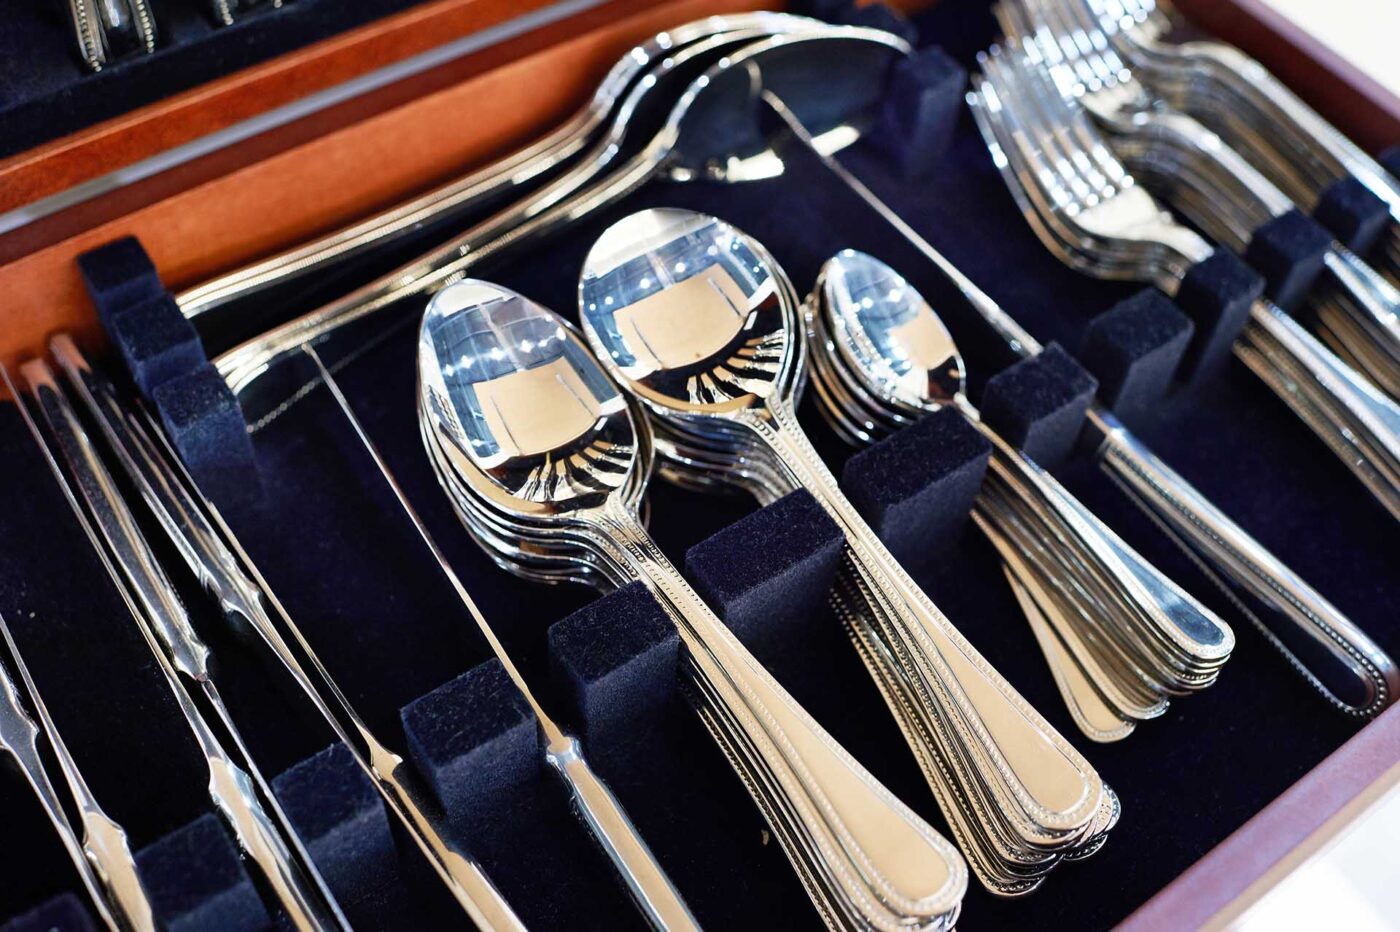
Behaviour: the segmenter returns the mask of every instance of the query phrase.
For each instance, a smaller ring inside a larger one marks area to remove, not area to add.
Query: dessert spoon
[[[993,444],[989,480],[975,502],[973,518],[1002,555],[1006,572],[1016,577],[1018,596],[1036,601],[1034,619],[1045,619],[1059,641],[1046,655],[1078,726],[1091,738],[1104,742],[1126,737],[1134,723],[1161,715],[1170,697],[1209,687],[1234,646],[1233,631],[1128,547],[1046,472],[989,429],[966,396],[965,368],[952,336],[929,304],[891,267],[864,253],[844,249],[825,264],[806,306],[819,409],[839,435],[855,445],[868,444],[932,411],[951,404]],[[1067,671],[1055,662],[1066,652],[1079,669]]]
[[[912,581],[845,498],[798,423],[794,409],[782,390],[782,374],[804,347],[799,309],[784,275],[752,239],[713,217],[677,209],[652,209],[633,214],[608,227],[589,252],[579,282],[579,306],[585,336],[610,373],[655,420],[703,447],[714,437],[720,455],[739,444],[750,456],[767,460],[772,475],[785,477],[785,489],[807,487],[843,530],[855,604],[868,605],[871,624],[865,658],[870,664],[878,651],[901,661],[881,674],[887,683],[900,683],[897,701],[927,726],[906,735],[978,875],[991,890],[1009,895],[1029,891],[1063,852],[1094,843],[1111,822],[1106,789],[1090,765],[997,674]],[[989,803],[998,814],[976,825],[962,821],[977,814],[952,801],[972,794]]]
[[[809,716],[726,628],[658,548],[636,515],[651,457],[647,428],[580,339],[560,317],[515,293],[485,282],[465,279],[437,293],[424,315],[419,338],[419,405],[424,440],[464,524],[482,545],[511,561],[522,557],[512,539],[537,540],[558,555],[572,550],[615,583],[641,581],[673,619],[686,649],[694,701],[703,720],[740,774],[828,925],[834,928],[949,928],[967,883],[965,866],[953,847],[880,785]]]

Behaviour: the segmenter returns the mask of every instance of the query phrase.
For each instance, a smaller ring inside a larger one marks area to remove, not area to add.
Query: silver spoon
[[[547,714],[462,582],[441,551],[360,422],[346,398],[315,350],[308,345],[305,349],[333,397],[446,578],[535,717],[544,738],[545,759],[565,783],[581,818],[625,881],[630,894],[653,927],[662,930],[699,930],[699,925],[617,799],[589,765],[579,742]]]
[[[651,540],[625,490],[645,457],[646,430],[578,336],[557,316],[513,292],[472,279],[442,290],[428,306],[419,333],[420,404],[425,424],[448,457],[460,495],[521,525],[569,531],[623,577],[642,581],[672,615],[692,663],[702,715],[735,764],[751,776],[745,782],[828,920],[868,928],[942,928],[949,924],[966,886],[965,867],[952,846],[885,790],[814,722],[714,615]]]
[[[1094,740],[1118,740],[1131,730],[1131,723],[1162,714],[1169,696],[1209,686],[1234,646],[1233,634],[1224,623],[1143,560],[1046,473],[987,427],[965,395],[965,369],[951,335],[926,300],[889,266],[864,253],[844,249],[825,264],[807,307],[821,409],[846,438],[865,443],[944,405],[954,405],[992,443],[991,480],[975,505],[974,519],[1002,553],[1008,573],[1017,576],[1018,594],[1030,596],[1082,673],[1079,678],[1060,670],[1056,678],[1062,687],[1086,681],[1095,691],[1064,696],[1082,729]],[[1105,702],[1121,720],[1105,729],[1101,707]],[[1061,651],[1046,653],[1052,661]]]
[[[1106,796],[1097,774],[986,662],[916,586],[849,503],[799,426],[794,409],[778,388],[786,358],[803,347],[802,328],[784,276],[752,239],[715,218],[683,210],[656,209],[632,214],[604,232],[586,258],[579,286],[580,315],[587,338],[610,372],[658,421],[692,431],[747,436],[788,476],[788,488],[809,488],[841,527],[847,538],[847,556],[865,598],[872,599],[890,654],[905,659],[894,675],[904,703],[929,726],[907,735],[955,829],[966,813],[950,801],[950,792],[990,792],[1004,817],[960,832],[965,838],[1010,829],[1000,846],[1043,863],[1045,851],[1074,847],[1091,836]],[[936,764],[966,758],[973,764],[957,778],[961,789],[951,791]],[[993,879],[991,869],[978,874],[1004,892],[1023,892],[1018,881]]]

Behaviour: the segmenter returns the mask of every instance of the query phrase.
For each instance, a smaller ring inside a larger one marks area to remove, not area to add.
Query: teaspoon
[[[840,435],[854,443],[865,444],[946,404],[955,407],[993,444],[989,482],[976,501],[973,517],[1002,555],[1006,572],[1017,577],[1017,594],[1033,598],[1039,610],[1030,617],[1047,621],[1062,644],[1046,653],[1052,663],[1066,651],[1080,669],[1076,674],[1059,668],[1055,679],[1062,689],[1088,685],[1064,696],[1084,734],[1100,741],[1120,739],[1132,730],[1132,723],[1161,715],[1169,697],[1208,687],[1233,649],[1234,635],[1227,626],[1128,547],[1049,475],[990,429],[967,398],[964,364],[951,335],[926,300],[888,265],[864,253],[844,249],[825,264],[807,306],[819,408]]]

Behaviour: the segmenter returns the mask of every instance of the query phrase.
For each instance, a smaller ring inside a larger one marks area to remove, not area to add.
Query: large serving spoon
[[[1081,730],[1096,740],[1118,740],[1132,730],[1132,723],[1161,715],[1169,697],[1200,689],[1212,683],[1235,643],[1232,630],[1133,551],[1048,474],[989,428],[966,396],[965,368],[952,335],[923,297],[890,266],[864,253],[844,249],[825,264],[807,307],[819,406],[838,432],[856,444],[867,443],[944,405],[958,409],[993,445],[989,481],[974,506],[973,518],[1001,553],[1006,571],[1017,578],[1017,592],[1037,602],[1030,620],[1046,619],[1061,644],[1046,651],[1052,666],[1067,651],[1079,670],[1056,669],[1056,679]]]
[[[1007,862],[1030,860],[1044,866],[1047,853],[1089,842],[1107,796],[1094,769],[998,675],[913,582],[847,500],[801,428],[792,407],[779,388],[785,360],[804,345],[801,326],[782,274],[755,241],[713,217],[675,209],[652,209],[619,220],[600,237],[586,258],[578,292],[584,333],[607,369],[658,421],[692,433],[746,434],[788,476],[789,487],[807,487],[847,535],[847,556],[865,596],[872,600],[890,653],[900,659],[901,702],[928,726],[906,734],[959,838],[996,838],[984,845],[1010,852],[1005,858],[969,853],[980,876],[997,892],[1022,893],[1035,883]],[[990,793],[999,814],[976,825],[962,821],[970,813],[953,798]],[[971,762],[949,789],[943,765],[956,770],[963,759]]]
[[[659,174],[679,179],[768,177],[781,169],[755,119],[757,98],[754,79],[761,65],[764,83],[792,100],[824,149],[831,152],[859,138],[859,122],[882,97],[888,65],[909,51],[907,44],[886,32],[850,27],[827,27],[818,32],[803,31],[760,39],[740,31],[697,42],[658,64],[618,108],[618,119],[631,125],[621,145],[612,144],[583,156],[578,165],[536,193],[473,228],[470,232],[340,299],[278,327],[215,358],[215,366],[240,397],[276,360],[349,324],[412,295],[431,293],[462,277],[480,261],[567,226],[617,200]]]
[[[510,192],[520,192],[564,167],[592,143],[595,150],[619,143],[626,127],[624,104],[638,85],[661,63],[697,41],[737,31],[758,36],[821,26],[819,22],[785,14],[761,11],[709,17],[666,30],[633,47],[611,67],[585,105],[548,134],[523,149],[424,194],[338,230],[191,287],[175,296],[183,315],[193,320],[229,305],[259,299],[260,306],[269,291],[315,276],[324,276],[372,251],[377,254],[407,240],[420,240],[426,232],[466,220]]]
[[[800,707],[718,619],[661,552],[639,520],[628,488],[645,458],[646,428],[574,331],[552,312],[504,288],[469,279],[442,290],[429,305],[419,330],[420,411],[451,472],[455,498],[521,526],[569,533],[624,579],[642,581],[675,621],[691,666],[700,714],[737,768],[828,923],[839,928],[947,928],[966,885],[966,868],[953,847],[878,783]]]

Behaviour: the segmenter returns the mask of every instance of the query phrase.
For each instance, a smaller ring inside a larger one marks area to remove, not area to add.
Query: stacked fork
[[[1300,205],[1311,211],[1333,184],[1354,178],[1387,207],[1391,219],[1384,237],[1382,270],[1393,283],[1400,284],[1400,182],[1301,100],[1257,62],[1230,45],[1205,39],[1176,44],[1163,39],[1182,30],[1162,0],[1073,0],[1102,31],[1102,38],[1155,89],[1177,108],[1196,117],[1224,137]]]
[[[1257,228],[1298,209],[1292,200],[1239,153],[1193,117],[1174,108],[1134,73],[1109,42],[1083,0],[1005,0],[994,8],[1007,43],[1047,70],[1062,94],[1077,97],[1106,132],[1113,150],[1139,178],[1217,240],[1243,252]],[[1324,253],[1325,281],[1307,295],[1320,334],[1339,355],[1393,398],[1400,398],[1400,291],[1342,244],[1333,241]]]
[[[1191,269],[1217,256],[1217,250],[1198,234],[1173,219],[1137,182],[1105,144],[1082,107],[1064,97],[1048,73],[1036,63],[996,48],[981,58],[983,71],[969,100],[994,159],[1032,228],[1047,246],[1067,264],[1097,277],[1149,281],[1174,298]],[[1400,408],[1333,354],[1288,315],[1266,300],[1255,300],[1234,351],[1323,439],[1393,516],[1400,517]]]

